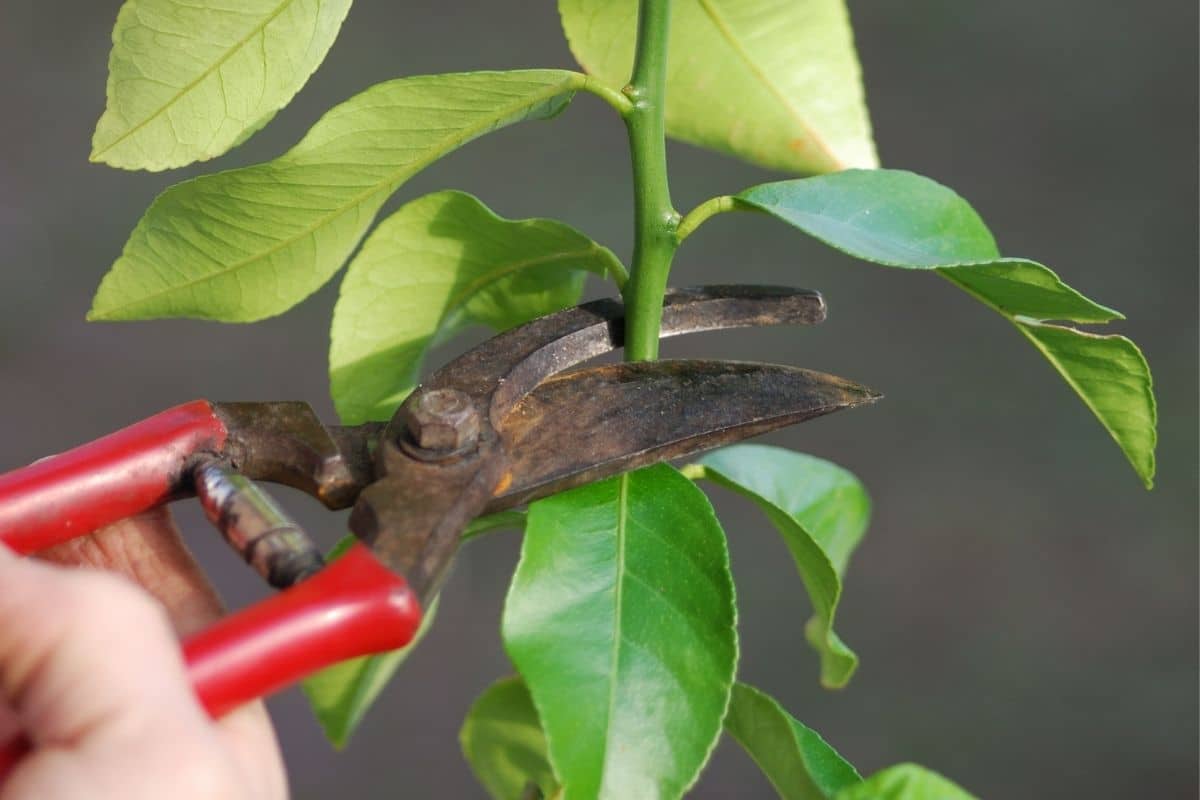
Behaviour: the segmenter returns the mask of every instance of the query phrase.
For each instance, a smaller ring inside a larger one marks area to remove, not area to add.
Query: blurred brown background
[[[989,221],[1006,253],[1040,259],[1090,296],[1129,315],[1118,327],[1142,344],[1154,370],[1161,412],[1158,489],[1145,493],[1117,449],[1048,365],[999,318],[941,280],[858,265],[764,218],[734,214],[712,222],[680,252],[674,283],[753,281],[806,285],[825,291],[832,314],[822,329],[743,332],[670,343],[667,354],[771,359],[836,372],[887,392],[886,403],[771,436],[770,441],[829,457],[859,473],[876,499],[875,521],[851,569],[839,628],[864,661],[849,689],[836,694],[817,688],[815,659],[802,641],[807,601],[781,542],[749,505],[725,493],[713,493],[732,543],[741,612],[742,677],[773,693],[866,773],[902,759],[929,764],[986,797],[1195,797],[1197,785],[1197,121],[1196,3],[1039,0],[980,2],[851,3],[879,147],[886,165],[914,169],[959,189]],[[91,130],[103,106],[105,67],[117,0],[2,0],[0,9],[0,404],[1,468],[20,465],[190,398],[309,400],[331,419],[324,359],[336,282],[282,318],[246,327],[185,322],[89,325],[82,321],[93,290],[153,195],[188,174],[263,160],[284,151],[329,106],[382,79],[415,73],[573,64],[551,3],[358,2],[322,70],[267,130],[217,164],[172,174],[130,174],[87,163]],[[502,599],[520,541],[507,533],[472,544],[461,556],[435,627],[344,754],[331,753],[295,691],[272,701],[297,797],[479,797],[458,751],[456,729],[475,694],[509,669],[496,632]],[[397,202],[446,186],[471,191],[505,216],[558,215],[627,256],[630,244],[630,190],[623,130],[607,107],[584,96],[555,122],[522,125],[473,143],[403,187]],[[678,207],[776,176],[719,156],[677,145],[669,151]],[[233,605],[264,593],[188,505],[179,512],[191,538]],[[722,745],[695,797],[767,797],[770,789],[740,750]],[[284,498],[310,528],[334,540],[344,523],[300,495]]]

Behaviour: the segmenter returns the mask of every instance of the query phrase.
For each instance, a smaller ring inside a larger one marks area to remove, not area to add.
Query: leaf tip
[[[115,306],[105,300],[105,281],[102,280],[101,284],[98,288],[92,302],[91,306],[87,312],[85,318],[89,322],[97,322],[116,321],[123,318],[119,312],[119,306]]]
[[[147,160],[139,160],[121,156],[107,147],[99,150],[93,149],[88,158],[89,163],[104,165],[108,167],[129,172],[142,172],[157,173],[188,165],[189,161],[177,162],[166,160],[153,161]],[[196,159],[196,161],[203,161],[208,159]]]
[[[120,148],[115,148],[111,141],[102,141],[100,137],[100,129],[99,124],[93,138],[88,158],[89,163],[103,165],[112,168],[127,171],[147,171],[152,172],[163,171],[172,165],[166,164],[159,164],[149,161],[140,161],[126,157],[122,157]]]
[[[839,691],[845,689],[858,668],[858,661],[856,657],[844,665],[832,666],[823,668],[818,682],[822,688],[829,691]]]
[[[104,128],[107,111],[98,120],[92,134],[90,151],[88,157],[89,162],[94,163],[103,163],[105,152],[109,149],[109,145],[102,140],[102,133]]]

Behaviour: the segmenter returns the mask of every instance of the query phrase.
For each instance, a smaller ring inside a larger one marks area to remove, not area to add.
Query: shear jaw
[[[307,402],[291,401],[287,402],[248,402],[214,403],[213,409],[231,435],[222,455],[237,471],[250,478],[291,486],[309,494],[331,509],[345,508],[353,503],[364,486],[375,478],[371,457],[372,444],[382,429],[382,423],[351,427],[325,427]]]
[[[397,423],[387,429],[398,432],[379,441],[376,455],[377,470],[384,476],[363,490],[350,516],[350,528],[387,566],[403,575],[424,606],[433,598],[454,555],[462,529],[484,510],[507,467],[507,458],[495,435],[469,397],[453,389],[415,391],[396,414]]]
[[[436,591],[455,552],[462,529],[473,518],[650,463],[680,457],[845,408],[873,402],[878,394],[843,379],[787,366],[707,361],[664,361],[571,369],[586,360],[622,346],[623,305],[606,299],[569,309],[498,335],[443,367],[405,401],[382,433],[374,457],[377,481],[362,490],[349,525],[391,569],[404,575],[422,602],[428,602]],[[736,327],[818,323],[825,318],[825,303],[816,292],[772,287],[719,287],[670,291],[664,310],[663,335]]]

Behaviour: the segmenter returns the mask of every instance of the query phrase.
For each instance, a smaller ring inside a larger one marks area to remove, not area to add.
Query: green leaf
[[[725,728],[743,747],[759,766],[784,800],[829,800],[840,790],[862,782],[858,772],[816,733],[793,718],[772,698],[758,690],[739,682],[733,691]]]
[[[1016,327],[1041,351],[1103,424],[1123,450],[1148,489],[1154,486],[1157,412],[1150,370],[1143,354],[1135,344],[1125,337],[1113,335],[1103,336],[1054,325],[1048,325],[1032,320],[1016,320]]]
[[[565,224],[546,219],[506,220],[494,214],[474,197],[460,192],[443,191],[410,202],[378,226],[349,265],[333,316],[330,357],[332,393],[341,419],[348,424],[387,419],[417,383],[425,353],[435,343],[470,325],[479,324],[502,330],[575,304],[580,297],[586,272],[622,277],[625,269],[611,252]]]
[[[859,784],[845,789],[837,794],[835,800],[976,800],[973,796],[941,775],[914,764],[901,764],[880,771]]]
[[[296,94],[325,57],[349,9],[351,0],[244,0],[234,3],[205,0],[127,0],[120,10],[114,31],[107,87],[107,105],[94,133],[91,160],[129,169],[160,170],[218,157],[263,127]]]
[[[1123,318],[1120,313],[1095,303],[1065,284],[1050,269],[1030,260],[1001,257],[989,230],[970,205],[950,189],[913,173],[893,170],[856,171],[761,185],[737,194],[737,200],[768,213],[849,254],[881,265],[935,271],[1012,322],[1047,358],[1113,437],[1149,489],[1155,472],[1156,408],[1149,368],[1137,346],[1124,337],[1094,335],[1049,322],[1100,323]]]
[[[437,611],[438,601],[436,597],[424,617],[416,634],[408,645],[392,652],[348,660],[310,676],[301,686],[328,739],[339,749],[345,746],[367,711],[400,666],[418,645],[432,625]],[[474,519],[464,530],[461,539],[463,543],[482,534],[501,529],[521,529],[524,525],[525,513],[516,511],[504,511]],[[348,535],[338,542],[326,558],[332,562],[357,542],[356,536]]]
[[[858,657],[836,636],[833,625],[849,558],[865,531],[870,517],[870,500],[862,484],[847,470],[818,458],[770,446],[742,444],[712,452],[685,470],[690,477],[705,478],[739,493],[756,503],[784,538],[814,607],[814,615],[805,629],[808,640],[821,656],[821,681],[827,688],[839,688],[847,684],[857,667]]]
[[[419,629],[408,645],[391,652],[348,660],[327,668],[307,678],[302,685],[303,691],[327,738],[338,749],[345,747],[367,711],[396,671],[418,645],[432,624],[437,612],[438,602],[435,598],[422,618]],[[333,561],[358,541],[352,534],[342,539],[329,554],[328,559]]]
[[[459,735],[462,750],[478,780],[495,800],[522,800],[530,783],[537,786],[543,797],[551,797],[559,787],[548,759],[545,735],[528,690],[520,678],[515,676],[497,681],[478,698],[469,711]]]
[[[657,465],[532,503],[521,558],[507,599],[502,627],[506,649],[527,683],[546,733],[551,762],[564,787],[563,798],[678,798],[696,779],[719,735],[733,681],[737,650],[733,588],[724,535],[705,495],[670,466]]]
[[[520,120],[550,117],[562,110],[586,78],[581,74],[558,70],[465,73],[405,78],[378,84],[328,112],[293,149],[273,161],[185,181],[159,195],[135,228],[120,257],[100,285],[88,318],[97,320],[193,317],[226,321],[252,321],[284,312],[324,284],[348,257],[387,198],[412,175],[476,137]]]
[[[668,50],[666,125],[670,136],[733,155],[767,167],[798,173],[822,173],[850,167],[874,167],[877,163],[849,18],[843,0],[679,0],[674,3]],[[636,38],[637,0],[559,0],[559,8],[572,53],[584,68],[610,87],[621,88],[630,77]]]

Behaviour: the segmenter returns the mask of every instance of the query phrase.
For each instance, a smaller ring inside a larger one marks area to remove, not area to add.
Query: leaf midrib
[[[751,57],[728,24],[712,4],[711,0],[699,0],[699,5],[709,17],[720,35],[727,40],[737,56],[741,58],[753,75],[779,100],[781,105],[806,133],[822,155],[829,160],[834,171],[844,170],[846,166],[825,141],[805,119],[784,92],[771,81]]]
[[[843,586],[843,577],[837,569],[832,559],[819,542],[801,521],[768,497],[734,479],[719,468],[700,462],[696,477],[705,478],[745,498],[759,507],[777,529],[794,562],[813,608],[814,620],[818,621],[822,630],[820,636],[824,649],[819,652],[823,661],[827,657],[850,662],[851,675],[857,664],[857,656],[835,637],[834,626]],[[780,522],[794,528],[804,540],[810,543],[814,555],[826,575],[819,577],[824,585],[820,586],[822,596],[818,597],[807,579],[793,548],[793,538],[780,529]],[[781,519],[777,523],[771,511],[776,511]],[[819,599],[828,606],[824,609],[818,607]]]
[[[348,706],[348,712],[342,720],[343,725],[340,731],[341,747],[346,744],[352,731],[357,725],[367,710],[363,702],[369,693],[370,687],[388,653],[367,656],[357,677],[352,693],[353,700]]]
[[[307,227],[267,249],[224,268],[110,308],[101,314],[89,314],[88,319],[102,319],[122,310],[151,302],[165,296],[221,277],[272,255],[311,235],[318,229],[354,209],[373,195],[392,186],[394,192],[404,180],[440,158],[445,154],[487,131],[496,118],[502,118],[518,110],[523,106],[532,106],[537,101],[548,99],[564,92],[576,90],[582,74],[564,71],[565,76],[563,81],[550,87],[545,91],[503,108],[503,112],[490,116],[490,122],[462,128],[458,136],[446,139],[452,144],[446,149],[438,148],[425,158],[411,162],[352,198],[343,206],[319,218]],[[287,158],[287,153],[279,158]]]
[[[94,151],[91,155],[91,160],[95,161],[149,124],[224,65],[233,55],[247,45],[250,40],[264,32],[266,27],[283,13],[286,7],[292,4],[296,0],[282,0],[274,10],[241,39],[235,43],[218,59],[195,78],[179,89],[165,102],[151,113],[101,149]]]
[[[473,279],[446,303],[447,310],[442,316],[439,327],[449,314],[461,307],[473,296],[489,286],[519,271],[549,264],[559,260],[582,259],[602,250],[601,246],[593,242],[583,249],[576,251],[559,251],[549,254],[510,263],[487,272]]]
[[[1111,424],[1074,377],[1068,372],[1054,353],[1027,328],[1030,327],[1058,328],[1078,334],[1102,339],[1129,340],[1119,335],[1098,335],[1064,326],[1059,326],[1036,322],[1030,323],[1020,323],[1010,319],[1014,326],[1043,356],[1054,368],[1092,413],[1120,449],[1148,489],[1152,488],[1155,463],[1154,451],[1157,445],[1157,430],[1156,419],[1152,415],[1147,421],[1153,423],[1148,426],[1150,431],[1150,461],[1144,474],[1141,465],[1135,461],[1132,454],[1124,445],[1118,435],[1115,424]],[[1151,410],[1155,407],[1152,389],[1147,385],[1145,389],[1149,391]]]
[[[1037,349],[1086,406],[1109,435],[1148,487],[1152,485],[1152,472],[1143,475],[1140,468],[1124,445],[1114,429],[1100,412],[1089,396],[1052,353],[1026,326],[1056,328],[1080,335],[1098,338],[1111,338],[1129,340],[1117,335],[1100,335],[1081,330],[1069,325],[1056,325],[1043,319],[1029,318],[1024,321],[1009,313],[939,268],[938,273],[959,288],[1003,317]],[[1157,444],[1157,425],[1151,425],[1151,467],[1153,467],[1154,449]],[[1154,403],[1153,393],[1150,389],[1151,408]]]
[[[615,715],[620,647],[622,642],[621,631],[625,566],[625,552],[627,529],[629,474],[621,474],[618,483],[618,512],[616,530],[617,548],[617,572],[615,578],[614,607],[614,627],[610,658],[610,676],[608,706],[606,717],[604,748],[601,753],[600,763],[601,769],[599,788],[603,789],[604,779],[604,767],[608,752],[612,745],[613,728],[612,721]]]

